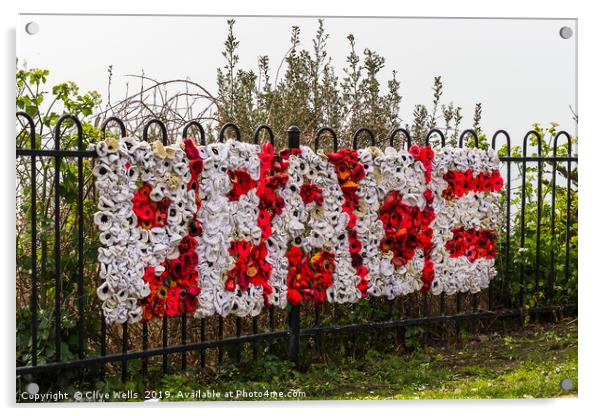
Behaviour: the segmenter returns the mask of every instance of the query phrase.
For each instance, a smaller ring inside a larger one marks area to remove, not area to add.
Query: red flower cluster
[[[232,188],[226,195],[230,201],[238,201],[242,195],[246,194],[251,190],[256,187],[257,181],[253,180],[249,174],[249,173],[243,170],[235,170],[233,171],[228,171],[229,178],[232,185]]]
[[[198,301],[197,297],[201,290],[198,284],[198,257],[195,249],[197,242],[193,237],[187,236],[181,240],[178,248],[180,253],[177,258],[165,261],[160,264],[166,268],[158,277],[153,266],[148,266],[145,270],[144,280],[149,283],[151,294],[140,301],[144,312],[144,320],[151,320],[155,317],[174,316],[180,313],[190,313],[196,310]]]
[[[159,201],[154,201],[149,197],[152,190],[152,186],[144,182],[135,193],[132,200],[133,204],[133,209],[138,221],[138,226],[145,229],[149,229],[155,227],[163,227],[166,225],[168,214],[168,209],[171,203],[170,199],[166,197]]]
[[[432,250],[432,230],[429,225],[434,219],[435,214],[432,208],[428,206],[423,212],[416,206],[412,207],[403,202],[401,194],[397,191],[391,191],[386,197],[379,211],[379,217],[383,224],[385,231],[385,235],[380,244],[380,249],[384,252],[393,251],[393,257],[392,262],[397,268],[406,264],[415,254],[416,248],[421,248],[426,252]]]
[[[385,236],[381,242],[380,249],[385,252],[392,251],[393,255],[392,262],[396,268],[403,266],[414,256],[417,248],[422,249],[424,256],[424,264],[421,279],[423,283],[421,290],[423,292],[427,291],[435,277],[434,264],[431,259],[432,245],[432,230],[430,226],[435,217],[433,206],[433,192],[428,188],[423,194],[426,200],[426,206],[423,211],[416,207],[411,207],[403,202],[401,194],[397,191],[392,191],[388,194],[379,211],[379,217],[385,227]],[[424,168],[424,174],[426,185],[432,181],[432,160],[434,156],[433,150],[427,146],[422,148],[414,145],[408,151],[414,159],[421,162]]]
[[[272,233],[271,222],[275,215],[279,215],[284,208],[285,204],[284,199],[278,195],[278,191],[282,189],[288,181],[288,175],[285,173],[288,167],[288,162],[281,157],[276,157],[273,147],[271,143],[267,143],[262,146],[262,149],[259,154],[260,164],[260,178],[257,185],[256,194],[259,199],[258,225],[262,231],[262,238],[266,239],[270,237]]]
[[[484,230],[466,229],[458,227],[452,230],[453,234],[453,238],[446,243],[445,247],[449,252],[451,257],[457,257],[466,256],[471,263],[480,258],[494,259],[496,256],[496,245],[497,233],[490,230]]]
[[[287,256],[289,263],[289,268],[287,280],[287,284],[288,288],[287,297],[290,304],[295,305],[299,304],[303,300],[312,300],[318,305],[325,302],[325,292],[333,283],[333,274],[335,270],[334,254],[330,251],[323,250],[316,252],[313,256],[305,255],[299,246],[291,246],[288,251]]]
[[[492,191],[499,191],[503,186],[504,182],[498,170],[495,170],[490,173],[480,173],[476,176],[474,176],[472,170],[469,169],[465,171],[450,171],[445,174],[444,179],[448,182],[448,187],[442,192],[442,196],[447,199],[450,200],[456,197],[460,197],[471,191],[473,192]]]
[[[247,172],[240,170],[228,172],[233,186],[228,193],[229,201],[236,201],[244,194],[256,188],[256,194],[259,199],[258,225],[262,232],[261,241],[255,246],[246,241],[233,241],[228,252],[235,257],[235,266],[228,272],[225,284],[226,290],[234,291],[237,283],[242,291],[247,290],[250,284],[263,287],[263,294],[265,305],[269,306],[268,296],[274,291],[269,283],[272,267],[266,260],[267,252],[267,247],[265,242],[272,234],[271,222],[274,216],[281,213],[285,205],[284,199],[277,192],[287,184],[288,177],[285,172],[288,167],[287,159],[291,155],[291,151],[281,152],[279,156],[275,155],[272,144],[268,143],[263,145],[258,155],[260,160],[260,177],[258,181],[254,181]]]
[[[191,177],[187,185],[188,190],[193,190],[195,197],[196,213],[189,227],[190,235],[195,236],[200,236],[202,232],[201,224],[196,217],[201,207],[200,186],[201,177],[200,176],[203,170],[203,162],[197,148],[192,139],[188,139],[183,140],[185,152],[189,160],[189,166],[191,174]]]
[[[356,275],[360,276],[360,282],[356,287],[361,291],[362,297],[367,296],[368,280],[366,279],[367,273],[367,269],[363,264],[363,260],[360,253],[362,248],[362,244],[357,237],[357,233],[354,229],[357,222],[357,217],[355,211],[359,205],[359,197],[357,193],[358,187],[358,182],[362,180],[366,175],[364,167],[359,161],[357,151],[353,149],[342,149],[337,152],[327,154],[328,159],[335,166],[335,170],[340,187],[343,193],[344,199],[342,210],[349,215],[349,220],[347,224],[352,264],[356,271]]]
[[[339,184],[343,193],[345,200],[343,204],[343,209],[349,216],[348,228],[351,229],[356,226],[357,218],[354,212],[359,204],[359,198],[357,194],[358,184],[365,176],[365,171],[363,165],[359,163],[357,151],[353,149],[342,149],[335,153],[331,153],[327,154],[328,159],[335,166],[335,170]]]
[[[301,197],[304,203],[307,204],[314,202],[319,206],[323,206],[322,205],[324,201],[322,189],[317,186],[316,184],[306,183],[302,185],[300,192]]]
[[[430,229],[430,223],[434,220],[435,216],[432,206],[433,198],[432,190],[428,189],[423,194],[427,203],[422,215],[422,222],[428,221],[428,230],[423,230],[424,237],[421,242],[424,255],[424,262],[422,274],[422,280],[423,284],[421,291],[426,293],[435,277],[434,264],[431,259],[432,243],[432,229]],[[434,151],[428,146],[420,148],[416,146],[412,146],[409,151],[413,157],[421,162],[425,170],[424,174],[426,184],[430,183],[432,179],[432,160],[434,157]]]
[[[265,259],[267,255],[267,248],[263,239],[258,245],[252,245],[244,240],[239,241],[232,241],[229,248],[229,252],[235,259],[235,265],[227,274],[225,285],[226,290],[234,291],[238,283],[240,290],[245,291],[248,289],[250,284],[263,287],[263,295],[266,302],[269,295],[273,290],[268,281],[272,268],[270,264]]]

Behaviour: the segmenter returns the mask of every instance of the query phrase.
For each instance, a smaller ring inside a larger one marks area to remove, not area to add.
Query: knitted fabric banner
[[[493,150],[417,147],[406,150],[368,148],[325,154],[304,147],[275,153],[271,144],[256,145],[232,141],[199,146],[189,139],[172,146],[138,141],[134,138],[108,139],[96,145],[97,161],[93,171],[99,193],[98,211],[93,218],[100,232],[99,264],[102,282],[97,291],[107,323],[133,322],[193,312],[198,317],[216,315],[257,316],[264,306],[284,307],[305,302],[353,303],[367,296],[383,296],[391,299],[417,291],[452,294],[458,292],[476,293],[487,287],[494,276],[499,209],[498,200],[503,181],[499,173],[499,160]]]

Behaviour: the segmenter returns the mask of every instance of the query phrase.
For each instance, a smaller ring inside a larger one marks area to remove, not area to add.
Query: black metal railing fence
[[[95,151],[85,149],[82,125],[76,117],[65,115],[58,120],[54,128],[52,149],[40,145],[34,120],[24,112],[17,112],[22,127],[17,136],[29,139],[29,147],[17,146],[16,155],[27,168],[28,191],[19,196],[28,203],[29,243],[18,247],[20,255],[28,261],[28,268],[17,267],[18,292],[17,309],[23,311],[28,341],[17,347],[17,376],[27,379],[46,377],[60,384],[75,379],[81,385],[119,372],[123,381],[140,372],[144,381],[152,374],[222,365],[226,354],[234,363],[246,359],[247,353],[254,361],[262,354],[284,355],[297,364],[303,350],[313,349],[323,355],[325,342],[355,351],[362,334],[397,329],[397,342],[404,344],[407,337],[404,328],[451,324],[451,333],[459,337],[463,325],[467,322],[564,310],[576,311],[576,293],[567,292],[567,285],[576,281],[575,232],[571,229],[577,224],[573,168],[578,158],[572,154],[572,137],[564,131],[556,133],[552,141],[552,155],[542,153],[542,136],[531,130],[523,138],[521,155],[513,154],[509,134],[501,129],[492,136],[491,146],[495,149],[501,138],[508,150],[501,158],[506,185],[502,200],[504,219],[499,241],[498,268],[500,272],[487,291],[479,294],[438,295],[414,294],[393,300],[372,299],[353,305],[296,306],[284,311],[269,309],[254,318],[220,317],[190,319],[186,315],[138,324],[107,328],[95,298],[96,279],[94,259],[96,245],[86,237],[93,233],[89,217],[94,205],[93,183],[85,172],[94,161]],[[372,145],[411,145],[412,138],[406,129],[396,129],[380,144],[369,129],[358,129],[351,140],[355,149],[363,137]],[[163,122],[154,118],[145,125],[141,136],[148,141],[153,125],[159,130],[163,143],[168,144],[167,130]],[[334,151],[339,147],[335,130],[325,127],[314,135],[314,148],[319,149],[324,138],[330,137]],[[53,185],[52,210],[39,207],[38,187]],[[183,137],[191,136],[194,129],[201,144],[205,144],[206,136],[202,125],[194,121],[184,126]],[[256,144],[266,137],[274,144],[276,135],[268,125],[259,125],[252,139]],[[475,130],[466,130],[459,137],[459,145],[483,146]],[[104,136],[111,125],[117,126],[119,136],[126,136],[126,126],[119,118],[111,117],[102,124],[101,131]],[[75,128],[75,149],[62,149],[61,142],[66,127]],[[299,147],[301,131],[293,126],[286,133],[288,147]],[[218,140],[223,141],[229,131],[240,141],[240,128],[229,122],[219,131]],[[425,137],[426,144],[433,140],[444,146],[447,139],[441,130],[433,129]],[[53,162],[40,182],[39,164],[43,159]],[[76,183],[71,193],[64,189],[68,176]],[[61,215],[61,207],[72,211],[68,222]],[[537,153],[528,155],[530,143],[535,138]],[[529,216],[531,204],[535,204],[534,220]],[[542,247],[542,229],[548,241]],[[564,185],[557,182],[560,171]],[[566,206],[560,208],[557,200],[562,200]],[[66,239],[74,243],[66,249]],[[368,338],[368,342],[378,342],[378,338]],[[566,145],[558,145],[561,138],[565,139]],[[45,340],[52,340],[53,346],[46,345]],[[520,186],[511,187],[518,178]],[[564,210],[562,218],[555,217]],[[564,148],[562,157],[557,151]]]

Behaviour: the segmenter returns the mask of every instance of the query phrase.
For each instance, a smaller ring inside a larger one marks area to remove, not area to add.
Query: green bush
[[[511,212],[510,227],[510,246],[509,292],[511,303],[519,307],[521,288],[525,305],[531,307],[545,303],[552,304],[577,303],[577,293],[578,215],[578,183],[577,164],[573,162],[569,172],[567,162],[557,162],[556,167],[556,184],[552,181],[553,162],[539,162],[542,171],[538,170],[538,162],[528,162],[525,169],[521,163],[515,165],[519,173],[511,180],[510,203]],[[547,129],[543,129],[539,124],[534,124],[533,129],[542,137],[541,156],[546,157],[553,157],[553,141],[557,131],[557,124],[551,123]],[[504,259],[506,226],[504,222],[500,239],[498,265],[500,276],[496,283],[501,285],[501,278],[505,273]],[[539,219],[539,267],[537,263],[538,193],[538,171],[541,172],[541,199]],[[557,157],[568,157],[568,143],[563,138],[557,147]],[[521,220],[523,192],[525,197],[524,218],[524,244],[521,244],[522,229]],[[514,157],[520,157],[523,153],[522,146],[512,146],[509,153]],[[552,194],[555,188],[555,224],[552,230]],[[530,148],[536,148],[537,144],[536,136],[532,135],[528,141]],[[498,153],[501,157],[508,154],[507,146],[503,145]],[[572,154],[576,155],[577,139],[572,137]],[[537,156],[537,151],[528,151],[526,156]],[[524,190],[521,182],[522,174],[526,176]],[[538,273],[538,286],[534,285],[536,273]],[[568,239],[568,260],[566,256],[566,243]],[[506,197],[504,192],[500,200],[505,201]],[[570,205],[566,199],[570,193]],[[569,177],[571,185],[569,189],[568,184]],[[570,218],[567,225],[567,213]],[[523,280],[521,284],[521,269]]]

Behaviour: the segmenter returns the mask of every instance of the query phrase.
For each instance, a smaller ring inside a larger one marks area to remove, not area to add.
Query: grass
[[[503,335],[497,334],[473,336],[466,336],[461,346],[427,347],[408,354],[384,354],[371,350],[361,359],[344,358],[338,365],[315,363],[305,372],[296,371],[288,362],[269,356],[258,363],[245,366],[240,370],[234,366],[226,366],[211,376],[203,376],[193,373],[166,376],[158,381],[156,389],[162,391],[164,400],[320,400],[439,399],[518,398],[573,397],[577,395],[577,325],[575,321],[543,325],[530,324],[520,330]],[[560,381],[566,378],[573,382],[574,389],[568,392],[560,389]],[[203,397],[208,392],[218,392],[220,396]],[[269,392],[282,392],[280,397]],[[248,394],[261,395],[254,398]],[[238,393],[245,391],[247,396]]]

